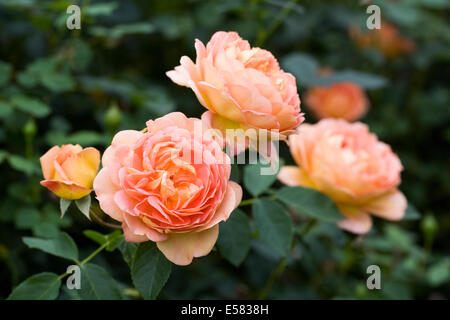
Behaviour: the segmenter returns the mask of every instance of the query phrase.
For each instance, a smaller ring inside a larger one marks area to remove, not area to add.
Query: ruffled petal
[[[209,254],[218,238],[219,226],[216,225],[211,228],[200,232],[182,233],[171,233],[168,239],[157,243],[158,248],[165,256],[170,261],[178,265],[189,265],[192,261],[194,257],[200,257]]]

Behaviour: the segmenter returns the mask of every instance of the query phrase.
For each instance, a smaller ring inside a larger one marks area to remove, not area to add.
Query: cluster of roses
[[[364,123],[350,123],[342,119],[324,119],[314,125],[303,123],[295,77],[281,70],[277,61],[271,53],[259,48],[253,48],[235,32],[216,32],[206,46],[197,40],[195,44],[197,55],[195,63],[186,56],[181,58],[181,65],[166,74],[176,83],[191,88],[202,105],[208,109],[201,119],[189,118],[178,111],[148,122],[143,131],[127,130],[118,132],[102,156],[102,167],[99,172],[100,152],[92,147],[83,149],[78,145],[55,146],[40,158],[44,179],[41,184],[62,198],[72,200],[88,196],[93,187],[102,211],[122,224],[125,239],[132,242],[153,241],[169,260],[179,265],[187,265],[196,257],[207,255],[212,249],[218,237],[219,222],[226,220],[242,199],[242,188],[230,179],[230,157],[223,150],[225,143],[209,135],[195,135],[195,126],[199,124],[218,130],[252,128],[261,133],[270,133],[270,139],[286,140],[298,166],[286,166],[280,169],[279,180],[288,185],[313,188],[326,194],[333,199],[345,217],[339,224],[341,228],[360,234],[368,232],[371,227],[371,214],[391,220],[401,219],[406,209],[406,199],[397,188],[400,183],[401,163],[389,146],[379,141]],[[247,142],[240,150],[249,146]]]

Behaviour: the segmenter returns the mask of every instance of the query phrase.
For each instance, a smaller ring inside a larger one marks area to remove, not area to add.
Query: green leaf
[[[355,83],[366,89],[376,89],[384,87],[387,83],[387,79],[383,77],[367,73],[354,70],[344,70],[333,73],[329,76],[323,77],[318,78],[315,83],[319,85],[323,85],[327,86],[336,83],[343,82],[347,81]]]
[[[52,300],[56,299],[59,293],[59,289],[61,285],[61,281],[58,275],[54,273],[45,272],[45,273],[36,274],[27,279],[16,287],[9,296],[7,300]]]
[[[33,208],[20,208],[16,213],[14,217],[15,224],[16,228],[21,229],[29,229],[33,228],[36,224],[38,224],[41,219],[40,213],[37,209]]]
[[[12,69],[11,65],[6,63],[2,61],[0,61],[0,86],[2,86],[8,83],[10,79]]]
[[[69,73],[65,73],[49,72],[51,73],[46,73],[41,75],[41,81],[44,86],[50,90],[54,92],[59,92],[72,90],[75,86],[75,82]]]
[[[117,2],[110,2],[108,3],[104,2],[106,3],[97,3],[91,4],[86,8],[83,11],[84,14],[92,16],[105,15],[111,15],[116,8],[117,10],[118,4]]]
[[[106,140],[105,141],[105,136],[93,131],[79,131],[69,135],[66,139],[66,143],[70,143],[83,145],[86,146],[90,146],[98,144],[105,144]]]
[[[114,251],[120,244],[124,239],[124,236],[121,230],[117,230],[111,233],[106,236],[108,242],[109,242],[106,248],[107,251]]]
[[[23,240],[26,245],[30,248],[38,249],[50,254],[60,257],[72,260],[78,260],[78,250],[76,245],[72,238],[66,233],[60,232],[57,236],[53,238],[45,239],[30,237],[24,237]]]
[[[252,206],[252,210],[256,228],[261,238],[265,243],[283,256],[287,256],[290,250],[290,247],[294,232],[293,225],[291,218],[282,205],[276,201],[263,198],[254,202]]]
[[[131,266],[133,262],[133,257],[134,257],[138,247],[137,243],[128,242],[126,241],[122,241],[119,245],[118,247],[122,254],[124,260],[128,265],[131,269]]]
[[[91,220],[89,213],[90,211],[91,201],[91,197],[92,196],[88,195],[84,197],[75,201],[75,203],[79,210],[90,220]]]
[[[145,299],[155,299],[167,281],[170,275],[172,265],[158,249],[155,243],[151,242],[140,243],[137,249],[132,262],[131,273],[133,283]]]
[[[68,200],[66,199],[60,198],[60,206],[61,218],[63,218],[67,210],[72,202],[72,200]]]
[[[141,23],[134,23],[119,25],[115,26],[111,28],[96,26],[89,29],[92,35],[96,36],[112,38],[119,38],[125,35],[132,34],[146,34],[151,33],[156,30],[152,23],[143,22]]]
[[[307,85],[311,84],[311,79],[317,78],[317,72],[319,68],[319,63],[312,57],[306,54],[300,53],[293,53],[286,56],[281,59],[281,64],[285,70],[289,71],[296,77],[297,81],[300,85]]]
[[[3,101],[0,101],[0,118],[5,118],[11,115],[13,111],[13,107],[10,104]]]
[[[121,299],[120,288],[118,284],[109,274],[106,270],[99,266],[91,263],[87,263],[81,267],[81,287],[78,291],[80,297],[85,300],[116,300]]]
[[[450,259],[443,259],[443,260],[436,263],[431,266],[428,270],[427,275],[427,279],[430,284],[435,287],[450,281]]]
[[[92,230],[85,230],[83,233],[84,235],[94,241],[100,245],[102,245],[108,242],[106,249],[108,251],[112,251],[116,249],[122,241],[123,239],[123,235],[122,231],[118,230],[115,231],[107,235],[105,235],[99,232]]]
[[[40,101],[40,100],[21,95],[17,95],[12,97],[10,101],[16,108],[22,111],[30,114],[37,117],[44,117],[50,114],[51,109],[47,105]]]
[[[326,195],[312,189],[301,187],[283,187],[278,191],[276,195],[278,199],[297,212],[303,214],[328,222],[336,222],[344,218],[337,208],[333,201]]]
[[[101,233],[93,230],[86,230],[82,232],[84,235],[95,242],[100,245],[102,245],[107,241],[107,237]]]
[[[408,202],[408,204],[403,220],[416,220],[420,219],[421,215],[417,210],[412,204]]]
[[[252,231],[250,225],[250,221],[246,214],[241,209],[235,209],[231,214],[227,221],[220,223],[220,230],[217,245],[222,255],[231,263],[235,266],[239,266],[243,261],[250,250],[252,237]]]
[[[265,191],[274,183],[277,178],[278,171],[272,170],[272,174],[268,175],[267,174],[263,175],[261,173],[261,168],[270,168],[270,165],[264,165],[259,163],[257,164],[249,164],[244,167],[244,183],[247,190],[255,197],[259,195]],[[279,164],[278,169],[283,165],[281,159]]]
[[[40,173],[40,170],[36,162],[30,160],[18,155],[9,155],[8,157],[8,161],[12,168],[25,173],[28,174]]]

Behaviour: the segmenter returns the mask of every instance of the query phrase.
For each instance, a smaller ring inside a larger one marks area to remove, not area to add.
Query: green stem
[[[262,30],[259,34],[256,44],[257,47],[262,47],[267,40],[278,28],[279,26],[286,18],[290,13],[295,5],[298,1],[299,0],[291,0],[285,4],[283,8],[268,27],[267,29]]]
[[[260,293],[257,299],[261,300],[266,299],[272,288],[275,282],[282,274],[287,266],[288,260],[290,255],[282,258],[279,262],[267,281]],[[318,220],[316,219],[310,219],[305,227],[299,234],[302,237],[309,233],[312,228],[317,224]],[[294,237],[291,244],[291,252],[295,246],[298,240]]]
[[[250,205],[254,203],[255,200],[256,202],[257,198],[250,198],[252,199],[248,199],[241,201],[241,204],[240,202],[239,207],[244,206]]]
[[[85,264],[89,262],[91,260],[98,254],[106,248],[110,243],[110,241],[108,240],[93,252],[86,258],[83,261],[79,262],[78,260],[74,260],[79,267],[81,267]],[[58,277],[60,280],[62,279],[68,275],[69,275],[67,272],[62,274]]]
[[[84,260],[77,264],[81,267],[85,264],[91,260],[99,253],[109,245],[110,243],[111,242],[107,241],[103,244],[93,252],[86,258]]]
[[[304,228],[299,234],[302,238],[303,237],[307,234],[308,234],[311,229],[317,224],[318,220],[313,218],[311,219],[310,219]]]
[[[258,297],[258,300],[262,300],[266,299],[266,298],[270,292],[275,282],[285,269],[287,265],[288,259],[288,255],[280,260],[278,264],[270,276],[265,285],[261,291]]]

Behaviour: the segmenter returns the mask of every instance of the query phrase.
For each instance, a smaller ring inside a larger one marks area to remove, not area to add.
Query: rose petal
[[[44,179],[48,180],[54,178],[54,174],[55,170],[53,163],[55,158],[60,150],[60,147],[56,146],[54,146],[43,155],[40,159],[40,161],[43,173]]]
[[[280,170],[279,174],[278,175],[278,179],[283,183],[289,186],[301,186],[309,188],[314,188],[314,184],[312,182],[308,177],[305,171],[298,167],[294,166],[283,166]]]
[[[199,257],[207,255],[212,249],[218,237],[219,230],[219,226],[217,224],[211,228],[200,232],[182,233],[171,233],[168,239],[161,242],[156,242],[159,249],[165,256],[170,261],[178,265],[187,265],[191,263],[194,257]]]
[[[403,193],[398,190],[394,192],[378,198],[367,205],[365,205],[363,209],[371,213],[376,216],[389,220],[401,220],[405,213],[407,206],[407,200]]]
[[[372,225],[372,220],[369,214],[363,211],[359,208],[351,206],[338,205],[339,210],[345,215],[346,219],[338,222],[338,226],[343,229],[353,233],[360,234],[365,234],[371,229]]]
[[[56,180],[44,180],[39,183],[51,191],[56,195],[61,198],[69,200],[76,200],[86,196],[91,192],[91,189],[84,187],[72,182],[68,182]]]
[[[102,168],[95,179],[93,186],[99,202],[100,208],[107,214],[114,219],[118,221],[123,221],[123,211],[118,207],[114,201],[115,194],[118,190],[112,182],[109,176],[107,168]]]

